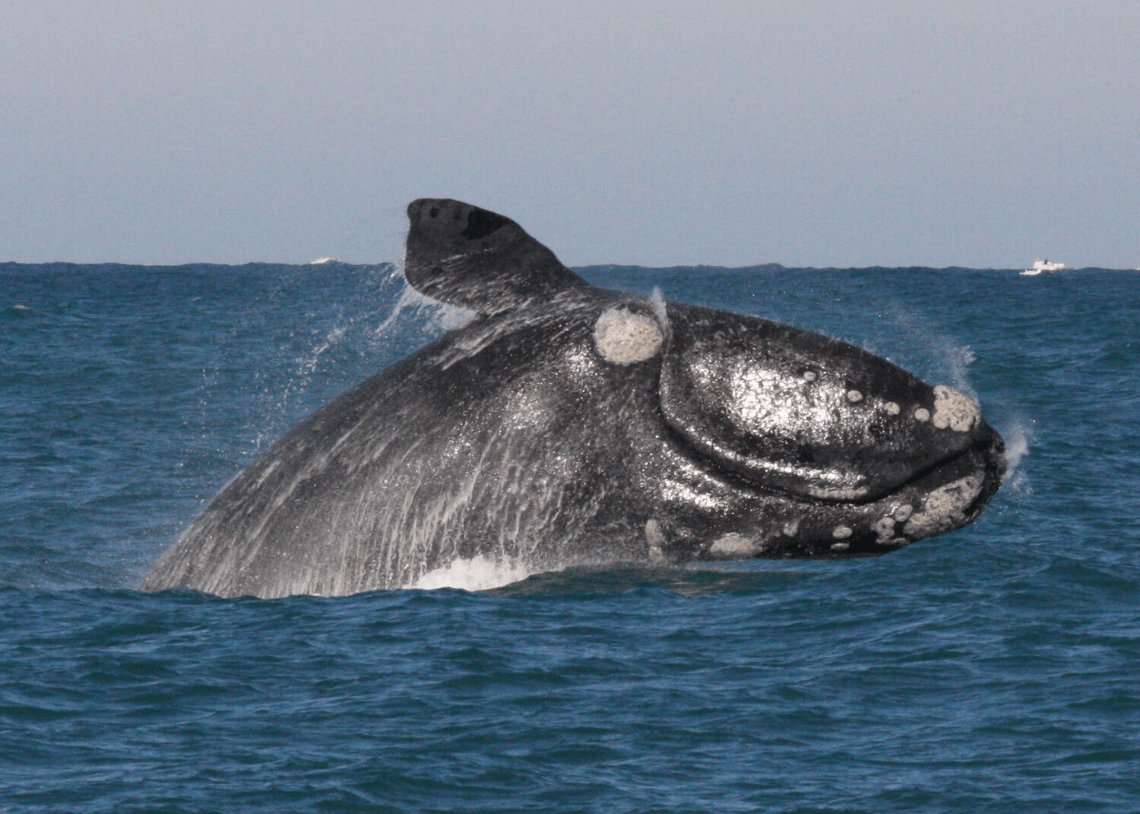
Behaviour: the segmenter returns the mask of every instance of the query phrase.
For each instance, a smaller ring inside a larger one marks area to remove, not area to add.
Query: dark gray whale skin
[[[882,554],[972,522],[999,487],[1005,468],[1003,439],[983,420],[976,403],[949,387],[930,387],[902,369],[857,347],[762,319],[591,287],[511,220],[456,200],[413,201],[405,269],[408,284],[434,299],[472,309],[478,316],[316,411],[225,487],[144,580],[143,590],[183,587],[224,596],[340,595],[403,587],[459,558],[485,557],[537,571],[574,565],[753,558],[847,558]]]

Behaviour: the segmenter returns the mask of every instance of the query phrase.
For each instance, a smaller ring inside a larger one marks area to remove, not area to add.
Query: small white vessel
[[[1066,269],[1065,263],[1053,263],[1047,260],[1036,260],[1031,267],[1020,272],[1020,276],[1035,276],[1045,272],[1054,272]]]

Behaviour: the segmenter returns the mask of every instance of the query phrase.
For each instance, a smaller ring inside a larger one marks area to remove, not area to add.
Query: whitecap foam
[[[450,588],[471,591],[489,590],[524,580],[532,574],[522,563],[511,561],[502,561],[486,556],[478,556],[470,559],[457,559],[445,566],[426,573],[410,586],[412,589],[431,590]]]

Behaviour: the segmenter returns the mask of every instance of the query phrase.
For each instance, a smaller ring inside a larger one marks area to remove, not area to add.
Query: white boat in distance
[[[1034,262],[1031,268],[1021,271],[1019,275],[1026,276],[1035,276],[1045,272],[1054,272],[1066,269],[1065,263],[1053,263],[1047,260],[1038,260]]]

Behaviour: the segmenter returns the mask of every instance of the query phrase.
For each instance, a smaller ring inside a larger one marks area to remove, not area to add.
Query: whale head
[[[406,274],[409,283],[431,297],[473,309],[488,321],[498,341],[510,345],[508,325],[554,325],[561,354],[547,360],[551,375],[539,378],[541,396],[517,403],[591,403],[598,432],[607,433],[621,462],[617,504],[608,509],[607,528],[623,526],[617,515],[638,526],[650,558],[672,561],[757,557],[846,557],[882,554],[918,540],[957,529],[975,519],[999,487],[1005,471],[1004,443],[973,399],[949,385],[932,386],[889,361],[844,342],[756,317],[609,292],[589,286],[510,219],[453,200],[425,199],[411,203]],[[513,346],[507,357],[517,363],[527,348]],[[530,333],[528,342],[544,342],[542,335]]]

